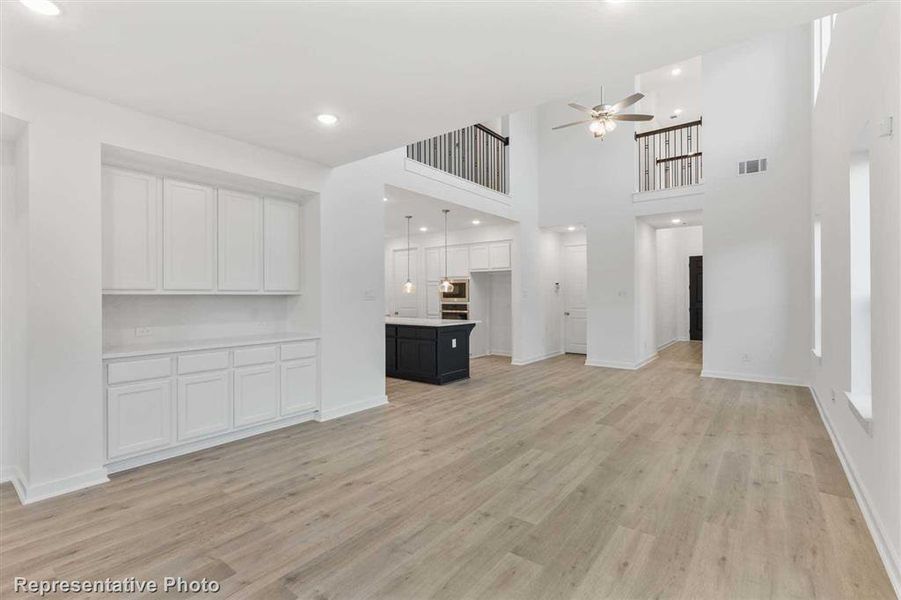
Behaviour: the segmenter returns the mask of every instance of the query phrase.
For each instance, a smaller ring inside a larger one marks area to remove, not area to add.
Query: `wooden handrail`
[[[703,153],[699,151],[694,153],[677,156],[664,158],[656,159],[657,164],[679,160],[693,158],[702,156]]]
[[[663,128],[643,132],[634,134],[636,140],[646,137],[654,135],[691,127],[697,125],[702,125],[702,119],[700,118],[697,120]]]
[[[497,133],[491,129],[481,124],[477,123],[473,126],[494,138],[502,142],[505,146],[509,146],[509,137],[505,137]]]

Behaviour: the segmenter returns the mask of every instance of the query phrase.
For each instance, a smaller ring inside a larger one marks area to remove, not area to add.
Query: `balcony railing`
[[[411,159],[502,193],[508,193],[507,150],[509,139],[480,124],[476,124],[422,141],[407,145],[407,157]]]
[[[703,156],[701,150],[701,133],[702,119],[683,124],[634,134],[638,149],[638,192],[661,190],[700,183],[703,176]]]

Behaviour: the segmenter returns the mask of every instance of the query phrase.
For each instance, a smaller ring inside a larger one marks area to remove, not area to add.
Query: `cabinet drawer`
[[[305,341],[297,343],[283,344],[281,347],[281,360],[285,361],[294,359],[315,357],[317,354],[317,346],[315,341]]]
[[[171,375],[171,359],[168,357],[142,360],[108,363],[107,378],[108,384],[114,384],[167,377]]]
[[[215,352],[182,356],[178,356],[178,374],[186,374],[205,371],[228,369],[228,351]]]
[[[236,367],[259,364],[272,363],[276,361],[277,348],[274,346],[264,347],[239,349],[234,351],[234,366]]]

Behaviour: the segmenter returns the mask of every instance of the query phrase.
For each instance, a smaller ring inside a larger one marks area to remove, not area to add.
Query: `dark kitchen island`
[[[453,381],[470,378],[470,369],[469,336],[478,321],[447,320],[392,317],[386,319],[386,376],[441,385]]]

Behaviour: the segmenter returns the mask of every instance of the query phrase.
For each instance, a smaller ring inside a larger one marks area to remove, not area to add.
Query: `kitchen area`
[[[511,284],[513,222],[496,216],[458,206],[406,190],[389,187],[385,199],[385,236],[386,376],[438,384],[470,378],[469,359],[492,355],[509,356],[512,345]]]

